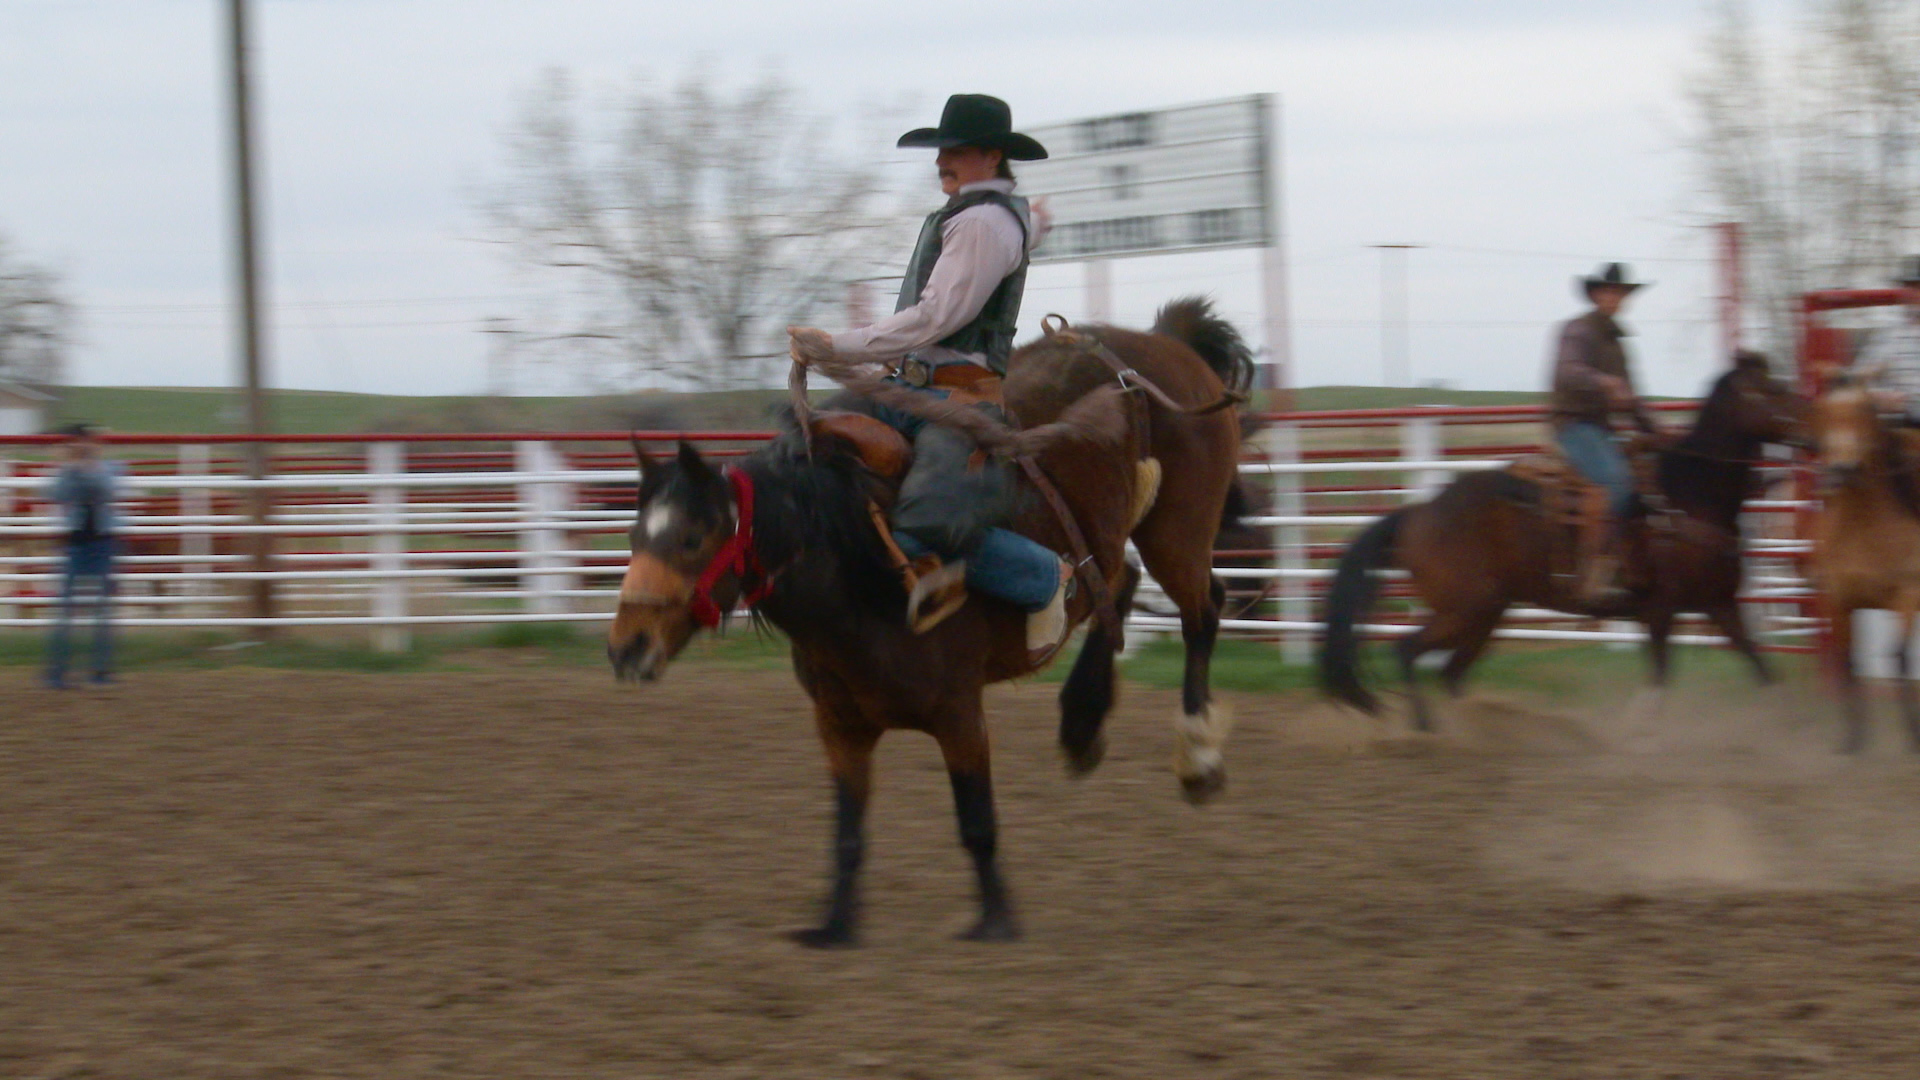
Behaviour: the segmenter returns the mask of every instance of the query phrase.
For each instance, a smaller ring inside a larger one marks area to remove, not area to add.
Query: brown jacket
[[[1635,394],[1634,419],[1644,430],[1651,427],[1651,419],[1638,399],[1622,338],[1628,334],[1614,319],[1596,309],[1563,324],[1557,339],[1552,365],[1549,407],[1552,423],[1557,427],[1580,421],[1610,427],[1613,410],[1609,394],[1597,376],[1613,376],[1624,379]]]

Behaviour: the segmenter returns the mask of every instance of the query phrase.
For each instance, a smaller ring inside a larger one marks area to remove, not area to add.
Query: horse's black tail
[[[1406,509],[1385,515],[1363,531],[1342,556],[1328,594],[1323,618],[1325,630],[1318,661],[1320,680],[1324,689],[1336,698],[1372,715],[1378,708],[1377,698],[1365,687],[1360,677],[1358,624],[1372,607],[1378,588],[1374,571],[1389,564]]]
[[[1179,340],[1201,356],[1231,393],[1244,393],[1250,389],[1254,375],[1253,353],[1237,328],[1215,311],[1212,300],[1203,296],[1189,296],[1170,301],[1157,312],[1152,331]]]

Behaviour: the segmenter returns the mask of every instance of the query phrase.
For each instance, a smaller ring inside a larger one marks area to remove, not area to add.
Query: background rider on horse
[[[926,218],[907,266],[894,314],[867,326],[833,334],[811,328],[790,329],[795,356],[881,363],[891,370],[890,380],[948,400],[965,401],[1004,420],[998,392],[1015,336],[1030,253],[1049,227],[1043,207],[1033,207],[1019,194],[1008,160],[1043,160],[1048,152],[1033,138],[1012,130],[1009,105],[986,94],[957,94],[948,99],[938,127],[915,129],[899,138],[898,147],[936,149],[939,182],[949,201]],[[909,559],[935,553],[950,564],[963,560],[966,586],[1007,601],[1029,613],[1028,645],[1035,650],[1056,647],[1065,631],[1065,565],[1053,550],[1002,527],[1013,517],[1013,493],[1004,463],[981,456],[967,435],[870,399],[849,397],[832,405],[881,419],[913,441],[914,459],[890,516],[895,538]]]
[[[1898,426],[1911,429],[1920,428],[1920,254],[1905,258],[1893,282],[1907,291],[1900,322],[1875,332],[1862,350],[1855,367],[1869,373],[1881,408]],[[1913,467],[1920,462],[1908,461],[1906,465]]]
[[[1627,267],[1616,261],[1575,282],[1594,307],[1560,326],[1551,368],[1550,421],[1559,449],[1583,476],[1606,489],[1608,496],[1606,515],[1588,515],[1581,525],[1580,562],[1584,569],[1580,585],[1581,601],[1597,607],[1610,607],[1626,599],[1621,580],[1621,561],[1627,523],[1638,507],[1634,475],[1617,438],[1616,417],[1626,416],[1643,433],[1654,434],[1658,427],[1636,391],[1623,339],[1629,333],[1616,319],[1629,296],[1644,284],[1633,282]]]

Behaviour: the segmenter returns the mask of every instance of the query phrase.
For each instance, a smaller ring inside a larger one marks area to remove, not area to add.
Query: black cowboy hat
[[[1010,107],[1000,99],[985,94],[954,94],[947,100],[938,128],[917,128],[900,137],[896,145],[903,148],[945,148],[961,146],[973,146],[1000,150],[1010,160],[1038,160],[1048,158],[1048,153],[1040,143],[1026,135],[1012,131]]]
[[[1920,255],[1913,255],[1905,258],[1901,261],[1900,268],[1894,280],[1895,283],[1904,286],[1920,286]]]
[[[1576,284],[1582,293],[1590,296],[1595,289],[1605,287],[1618,288],[1630,293],[1651,283],[1630,281],[1630,271],[1623,263],[1613,262],[1604,265],[1592,275],[1582,278],[1575,278]]]

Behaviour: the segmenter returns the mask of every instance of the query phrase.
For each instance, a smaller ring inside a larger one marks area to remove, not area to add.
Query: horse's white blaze
[[[643,532],[648,537],[659,536],[670,530],[677,520],[677,513],[672,506],[660,504],[649,508],[642,522]]]
[[[1231,730],[1233,721],[1231,709],[1221,703],[1211,703],[1199,714],[1182,714],[1173,722],[1176,735],[1175,773],[1183,781],[1195,781],[1217,776],[1224,771],[1224,745]]]

